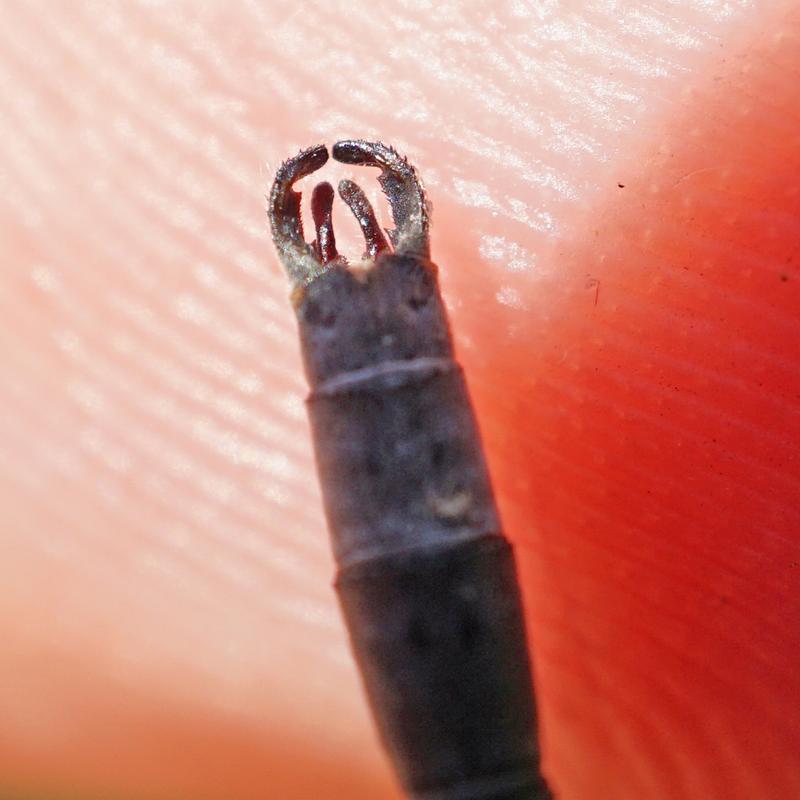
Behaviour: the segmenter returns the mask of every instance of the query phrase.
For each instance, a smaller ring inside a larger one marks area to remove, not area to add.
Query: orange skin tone
[[[613,9],[579,3],[422,8],[378,2],[350,4],[340,20],[330,4],[266,3],[92,6],[7,2],[0,40],[0,74],[7,106],[0,124],[0,192],[2,390],[0,394],[0,570],[0,795],[63,797],[322,800],[400,797],[371,727],[330,585],[333,572],[302,403],[305,390],[287,284],[269,240],[263,198],[279,161],[308,144],[351,136],[382,137],[406,153],[425,179],[434,206],[432,247],[480,422],[507,531],[518,547],[540,695],[546,770],[562,800],[792,800],[800,795],[799,487],[800,152],[796,108],[800,19],[794,4],[778,0],[770,5],[620,2]],[[359,253],[355,226],[339,206],[334,219],[342,252]],[[372,173],[328,165],[320,178],[353,177],[377,199]]]

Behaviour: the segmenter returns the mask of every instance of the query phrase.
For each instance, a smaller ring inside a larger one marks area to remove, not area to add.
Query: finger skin
[[[792,4],[500,4],[420,5],[298,3],[59,5],[6,3],[0,39],[0,79],[5,110],[0,125],[0,303],[0,498],[5,518],[0,530],[0,794],[58,797],[219,798],[398,798],[369,721],[329,580],[333,573],[302,403],[305,390],[291,306],[265,221],[265,193],[280,162],[308,144],[348,137],[385,138],[416,164],[434,204],[431,235],[459,356],[469,381],[506,530],[519,557],[541,696],[544,769],[561,798],[791,800],[800,794],[798,695],[798,366],[800,169],[796,110],[798,15]],[[334,214],[340,253],[361,253],[356,227],[338,207]],[[368,189],[370,170],[329,165],[321,179],[355,178]]]

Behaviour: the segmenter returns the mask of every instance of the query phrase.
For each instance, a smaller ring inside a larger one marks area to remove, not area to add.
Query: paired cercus
[[[328,161],[328,150],[323,144],[304,149],[295,157],[284,162],[277,172],[269,199],[269,213],[275,246],[293,284],[304,284],[314,279],[327,266],[341,259],[337,251],[331,217],[334,195],[332,186],[326,182],[319,183],[313,191],[311,205],[317,238],[311,246],[304,239],[300,211],[300,195],[292,189],[294,183],[316,171]],[[389,234],[396,251],[425,259],[429,258],[429,209],[423,188],[415,169],[391,147],[378,143],[350,140],[336,143],[332,148],[333,158],[343,163],[379,167],[382,171],[378,179],[389,199],[397,228]],[[371,259],[390,249],[370,204],[360,187],[352,181],[344,180],[339,183],[339,193],[355,215],[366,241],[366,255]]]
[[[305,242],[295,182],[321,168],[329,157],[324,144],[308,148],[279,167],[268,202],[273,240],[294,287],[293,298],[310,392],[308,403],[318,473],[337,567],[336,590],[379,735],[408,796],[417,800],[546,800],[552,796],[541,773],[535,702],[514,555],[502,529],[463,372],[455,360],[450,330],[429,246],[430,208],[416,170],[389,145],[348,139],[332,146],[333,157],[340,162],[380,168],[378,179],[389,201],[395,225],[387,240],[363,191],[352,180],[339,183],[339,194],[355,215],[365,239],[365,254],[355,271],[337,251],[332,221],[333,187],[323,181],[313,191],[311,204],[316,236],[312,244]]]

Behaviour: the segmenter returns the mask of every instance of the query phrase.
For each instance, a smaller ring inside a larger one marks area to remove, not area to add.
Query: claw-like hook
[[[413,166],[391,147],[378,142],[374,143],[361,140],[344,140],[336,143],[332,149],[333,158],[343,163],[379,167],[382,172],[378,179],[389,201],[396,228],[390,235],[396,252],[403,254],[413,254],[427,259],[430,253],[429,242],[429,223],[430,211],[422,184]]]
[[[269,198],[269,213],[273,239],[281,259],[295,285],[308,284],[338,258],[332,223],[333,188],[327,183],[318,184],[312,195],[312,211],[316,232],[313,247],[304,240],[301,216],[301,195],[292,188],[297,181],[322,167],[329,158],[325,145],[318,145],[302,151],[279,167]],[[429,259],[429,208],[421,182],[414,168],[392,148],[381,143],[372,143],[361,140],[342,140],[332,148],[333,157],[343,163],[378,167],[382,171],[378,179],[389,201],[396,229],[388,232],[395,252]],[[354,182],[345,180],[340,183],[338,192],[356,216],[366,241],[367,256],[374,259],[389,247],[369,202],[361,189]]]
[[[324,145],[317,145],[301,151],[297,156],[284,162],[277,172],[270,195],[268,211],[272,229],[272,236],[280,257],[292,280],[298,284],[307,283],[321,271],[322,264],[315,258],[313,250],[304,239],[300,208],[301,194],[293,190],[293,183],[321,168],[328,160],[328,151]]]

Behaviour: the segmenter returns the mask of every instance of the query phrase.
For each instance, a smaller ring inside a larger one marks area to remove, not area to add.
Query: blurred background
[[[400,798],[371,727],[331,588],[332,570],[303,404],[305,389],[286,281],[269,240],[264,200],[277,165],[302,146],[354,136],[391,142],[417,165],[433,203],[433,250],[481,424],[508,533],[518,548],[542,710],[545,768],[562,800],[792,800],[800,795],[800,592],[800,459],[800,114],[798,110],[800,15],[792,0],[575,0],[283,2],[1,0],[0,17],[0,793],[3,798],[170,800]],[[345,253],[359,251],[354,223],[342,213],[335,220]],[[358,174],[329,164],[325,178]],[[379,199],[370,172],[358,178]]]

